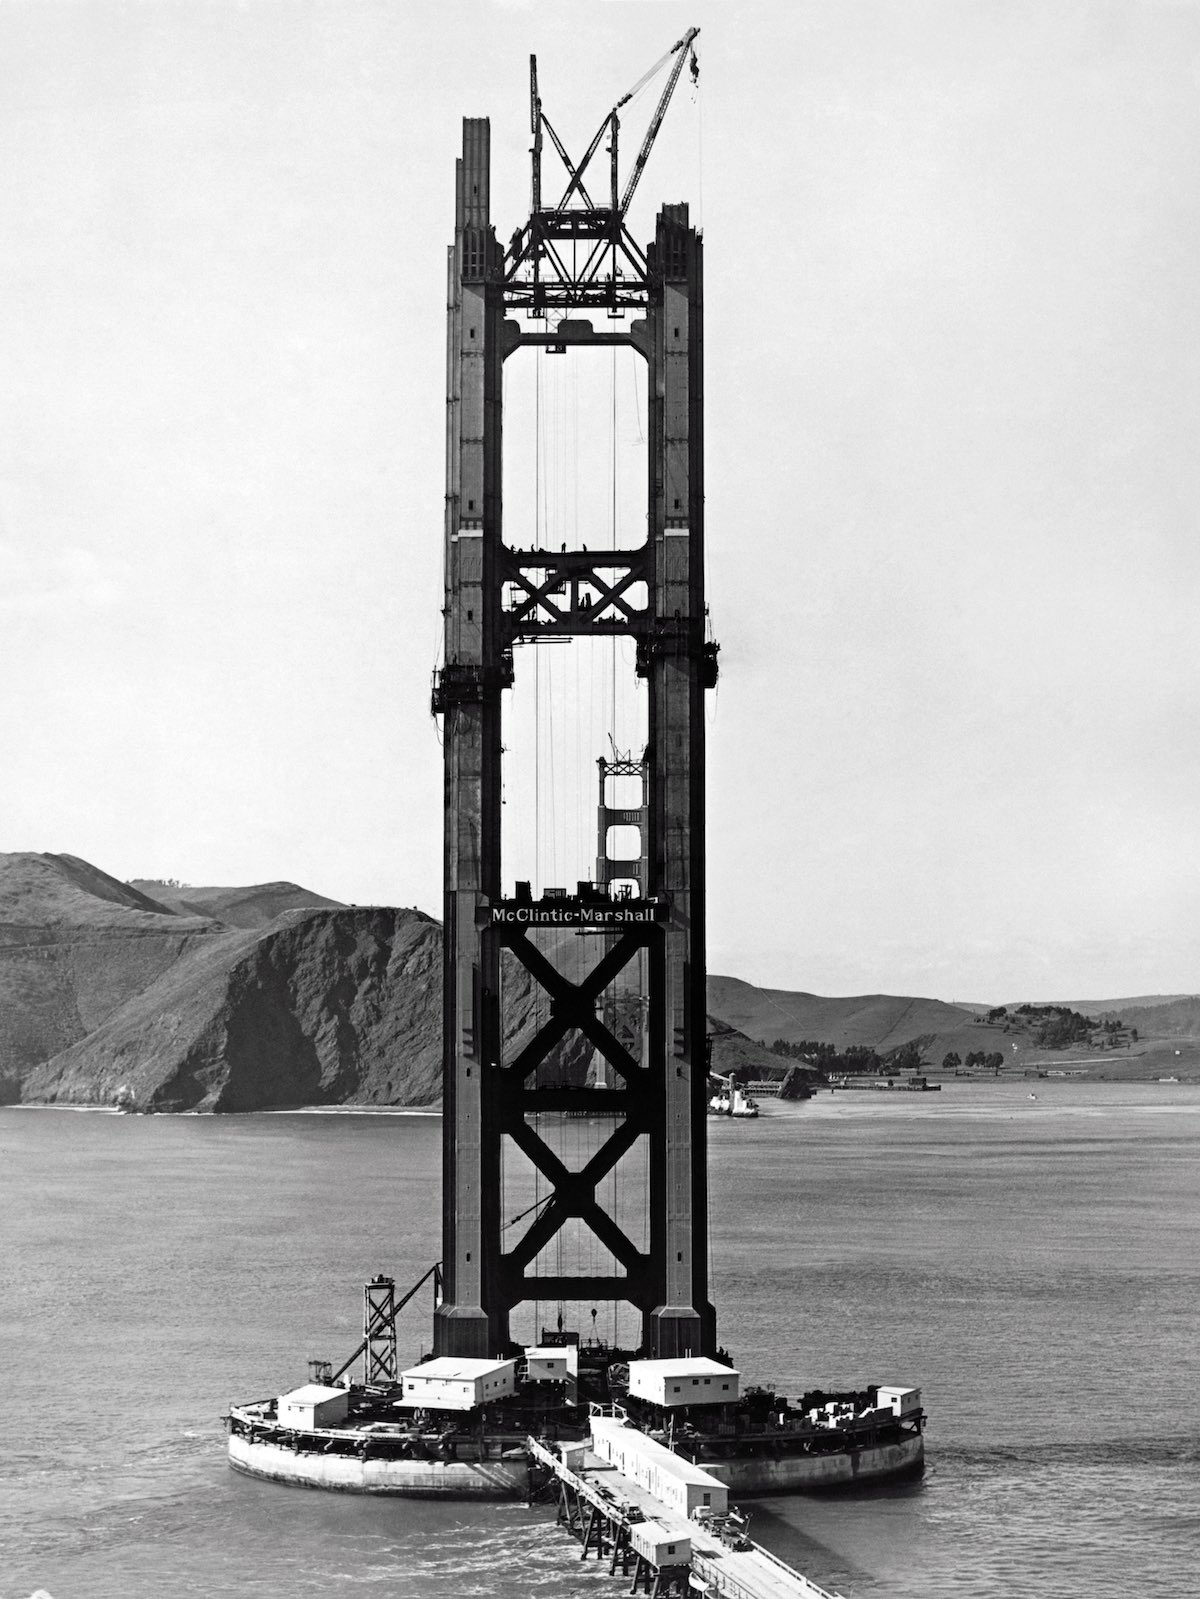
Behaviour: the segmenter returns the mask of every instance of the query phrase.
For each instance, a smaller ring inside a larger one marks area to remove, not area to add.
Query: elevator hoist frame
[[[702,246],[684,203],[661,207],[652,244],[642,250],[625,226],[628,208],[683,66],[694,62],[694,28],[668,54],[671,71],[624,189],[618,171],[619,101],[576,164],[545,116],[531,59],[532,210],[503,250],[489,218],[490,123],[464,118],[454,245],[449,251],[444,663],[434,677],[433,710],[444,718],[445,795],[443,1297],[435,1312],[435,1354],[487,1358],[510,1346],[510,1310],[526,1300],[628,1301],[642,1313],[642,1348],[654,1359],[715,1353],[715,1316],[708,1299],[707,1256],[704,767],[704,693],[715,684],[717,646],[705,639]],[[501,880],[502,700],[514,680],[513,651],[522,642],[585,636],[632,636],[649,699],[641,892],[621,898],[605,881],[535,901],[526,884],[506,899]],[[646,362],[649,425],[646,542],[638,547],[597,552],[517,550],[502,539],[502,364],[528,347],[630,345]],[[641,1137],[646,1139],[649,1202],[648,1249],[638,1248],[599,1201],[597,1187]],[[581,1170],[569,1170],[536,1131],[540,1113],[586,1109],[592,1096],[614,1130]],[[515,1243],[502,1247],[501,1152],[506,1137],[527,1156],[551,1190]],[[501,952],[520,963],[548,1000],[548,1019],[515,1058],[505,1059]],[[589,1227],[620,1269],[609,1275],[531,1275],[537,1257],[571,1217]],[[616,1086],[596,1089],[537,1086],[537,1068],[573,1028],[590,1040]],[[634,972],[643,991],[646,1036],[638,1061],[596,1011],[599,999],[620,974]],[[530,935],[540,926],[596,932],[596,964],[578,981],[568,980]],[[542,154],[549,137],[567,174],[566,190],[553,208],[542,203]],[[596,204],[587,187],[589,166],[607,134],[609,203]],[[585,313],[602,313],[611,325],[597,328]]]

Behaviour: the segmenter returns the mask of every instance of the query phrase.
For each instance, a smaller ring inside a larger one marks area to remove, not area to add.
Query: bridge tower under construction
[[[705,694],[716,682],[717,647],[707,636],[704,559],[703,245],[685,204],[663,204],[648,243],[629,231],[629,206],[677,80],[692,55],[693,30],[673,48],[667,82],[627,177],[619,171],[620,104],[604,119],[584,156],[575,162],[546,116],[531,62],[532,203],[528,218],[502,246],[491,219],[489,121],[467,118],[457,171],[455,239],[448,253],[444,659],[434,678],[433,709],[442,719],[445,773],[443,1298],[435,1313],[435,1354],[487,1358],[507,1349],[514,1310],[529,1301],[633,1306],[643,1351],[654,1359],[716,1352],[708,1278],[706,1146]],[[606,548],[582,545],[567,526],[505,524],[505,381],[514,366],[555,354],[567,363],[595,346],[632,353],[639,371],[646,458],[644,517],[617,517]],[[578,649],[591,639],[612,646],[613,669],[631,677],[645,731],[644,748],[585,750],[591,796],[600,759],[599,860],[592,837],[577,861],[555,864],[563,882],[509,878],[501,844],[536,824],[509,812],[529,789],[519,764],[547,756],[509,748],[508,707],[526,656],[553,644]],[[636,1201],[640,1230],[612,1200],[615,1172],[636,1149],[642,1162]],[[532,1201],[515,1221],[505,1213],[505,1169],[526,1173]],[[596,1246],[574,1271],[554,1249],[568,1231]],[[593,1134],[582,1157],[551,1133],[568,1118]],[[551,145],[564,189],[545,204],[542,165]],[[630,803],[605,793],[606,778],[635,775]],[[637,830],[637,853],[607,839]]]

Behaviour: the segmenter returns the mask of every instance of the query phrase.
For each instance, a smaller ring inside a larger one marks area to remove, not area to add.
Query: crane
[[[661,57],[603,118],[580,160],[574,161],[545,112],[540,94],[536,54],[530,56],[531,210],[528,222],[514,233],[504,261],[504,283],[519,296],[522,284],[527,285],[526,307],[534,316],[589,305],[602,305],[616,315],[643,303],[647,263],[643,252],[630,235],[624,222],[686,62],[690,61],[693,79],[699,76],[694,42],[700,30],[693,26]],[[670,62],[671,67],[626,183],[621,190],[619,167],[620,110]],[[567,173],[567,184],[556,206],[543,206],[542,161],[545,137],[551,142]],[[607,205],[596,204],[586,184],[586,173],[607,134],[610,192]]]
[[[691,58],[693,81],[698,77],[698,66],[693,43],[700,30],[694,27],[689,30],[637,85],[618,101],[611,114],[615,149],[616,133],[618,125],[617,113],[672,54],[676,58],[647,131],[619,207],[622,218],[627,211],[668,108],[686,59]]]

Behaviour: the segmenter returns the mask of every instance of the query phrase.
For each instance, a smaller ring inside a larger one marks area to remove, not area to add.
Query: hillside
[[[1136,1028],[1140,1037],[1177,1038],[1200,1038],[1200,996],[1189,996],[1142,1006],[1130,1006],[1121,1010],[1121,1018],[1128,1027]]]
[[[70,854],[0,853],[0,1101],[17,1097],[20,1081],[30,1067],[85,1037],[126,1001],[149,986],[185,952],[221,931],[219,924],[205,916],[181,915]]]
[[[112,1103],[118,1089],[126,1086],[143,1109],[242,1111],[320,1103],[427,1104],[440,1095],[440,925],[419,912],[384,909],[309,910],[286,912],[266,929],[232,929],[189,952],[88,1036],[27,1074],[23,1097],[37,1102]]]
[[[710,1036],[712,1040],[711,1070],[714,1074],[725,1076],[736,1071],[741,1081],[782,1076],[793,1063],[771,1053],[769,1049],[717,1017],[710,1015],[708,1019]]]
[[[119,1090],[128,1090],[140,1107],[168,1110],[246,1111],[311,1104],[428,1105],[441,1093],[441,924],[415,909],[337,907],[293,883],[196,890],[163,884],[124,885],[74,857],[11,857],[0,881],[0,938],[9,982],[7,1096],[28,1102],[112,1104]],[[550,1009],[518,962],[504,963],[510,1052],[518,1052],[547,1020]],[[593,1049],[576,1034],[554,1050],[543,1079],[584,1082]],[[552,955],[568,971],[580,953],[577,939],[558,938]],[[185,913],[203,905],[222,912],[223,921]]]
[[[180,884],[167,884],[153,880],[136,879],[127,887],[154,897],[163,906],[180,915],[214,918],[231,927],[244,928],[262,928],[284,912],[312,908],[337,909],[345,908],[342,902],[324,897],[291,882],[277,882],[241,887],[198,887]]]
[[[822,1072],[804,1063],[784,1059],[723,1021],[709,1014],[708,1021],[712,1047],[710,1070],[715,1076],[726,1076],[736,1073],[739,1081],[771,1080],[780,1081],[792,1074],[798,1080],[815,1086],[825,1080]]]
[[[845,1047],[852,1044],[868,1045],[883,1053],[915,1038],[963,1029],[973,1021],[971,1011],[936,1000],[879,995],[832,998],[801,992],[759,988],[735,978],[710,975],[708,982],[708,1009],[710,1014],[768,1046],[778,1038],[794,1043],[812,1039]]]
[[[1121,1019],[1125,1030],[1107,1039],[1100,1027],[1064,1048],[1042,1038],[1042,1023],[1050,1006],[994,1008],[879,995],[832,998],[801,992],[761,989],[737,979],[719,976],[708,979],[710,1015],[769,1046],[775,1039],[821,1041],[843,1048],[865,1044],[881,1054],[910,1041],[919,1046],[926,1069],[938,1070],[947,1056],[956,1054],[964,1064],[969,1056],[1001,1054],[1006,1069],[1018,1071],[1084,1066],[1091,1079],[1138,1079],[1171,1073],[1192,1081],[1200,1065],[1200,997],[1152,996],[1142,1005],[1112,1001],[1065,1007],[1101,1021]]]
[[[110,927],[157,927],[165,916],[177,921],[175,912],[133,886],[121,882],[82,859],[66,854],[21,852],[0,855],[0,937],[8,944],[21,933],[43,928]]]
[[[144,879],[126,885],[78,857],[51,854],[0,854],[0,1099],[108,1105],[125,1088],[147,1109],[244,1111],[311,1104],[428,1105],[440,1099],[441,925],[417,910],[341,906],[292,882],[201,888]],[[885,994],[836,998],[759,987],[718,975],[708,982],[714,1071],[758,1078],[785,1064],[767,1048],[777,1038],[869,1046],[881,1054],[914,1040],[935,1069],[947,1054],[1001,1053],[1008,1067],[1042,1064],[1050,1044],[1038,1043],[1043,1016],[957,1005]],[[1196,1070],[1194,1040],[1200,1039],[1200,997],[1153,996],[1145,1006],[1116,1006],[1140,1039],[1079,1039],[1060,1057],[1064,1066],[1100,1051],[1089,1075],[1175,1075]],[[550,1007],[517,961],[505,957],[506,1055],[511,1060],[549,1019]],[[573,1033],[555,1049],[541,1079],[582,1083],[593,1069],[591,1044]],[[574,935],[546,933],[539,938],[553,963],[577,981],[589,952]],[[636,1053],[641,1008],[626,991],[628,973],[617,983],[609,1022]]]
[[[1122,998],[1095,1000],[1066,1000],[1056,1002],[1066,1007],[1099,1019],[1114,1017],[1124,1018],[1126,1011],[1141,1009],[1158,1011],[1162,1008],[1182,1001],[1195,1000],[1198,996],[1182,994],[1148,995]],[[980,1006],[979,1011],[987,1010],[988,1006]]]

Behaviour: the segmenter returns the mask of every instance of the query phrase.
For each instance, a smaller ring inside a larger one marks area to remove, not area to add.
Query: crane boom
[[[530,55],[530,91],[532,147],[532,208],[536,213],[541,207],[542,110],[538,84],[537,59],[535,54]]]
[[[700,29],[692,27],[650,68],[604,117],[579,161],[574,160],[545,112],[540,91],[536,55],[529,58],[529,95],[531,136],[531,206],[528,222],[514,233],[503,258],[503,282],[526,296],[522,303],[532,314],[597,305],[614,315],[646,304],[648,260],[627,229],[625,217],[664,119],[684,65],[690,59],[694,78],[698,72],[694,43]],[[620,109],[663,73],[668,68],[665,83],[623,193],[619,168]],[[607,135],[609,203],[594,202],[585,182],[585,174]],[[566,187],[556,205],[545,205],[543,154],[551,148],[567,173]]]
[[[700,29],[693,26],[673,48],[676,59],[646,134],[620,203],[620,212],[622,216],[626,213],[664,118],[690,48]]]

